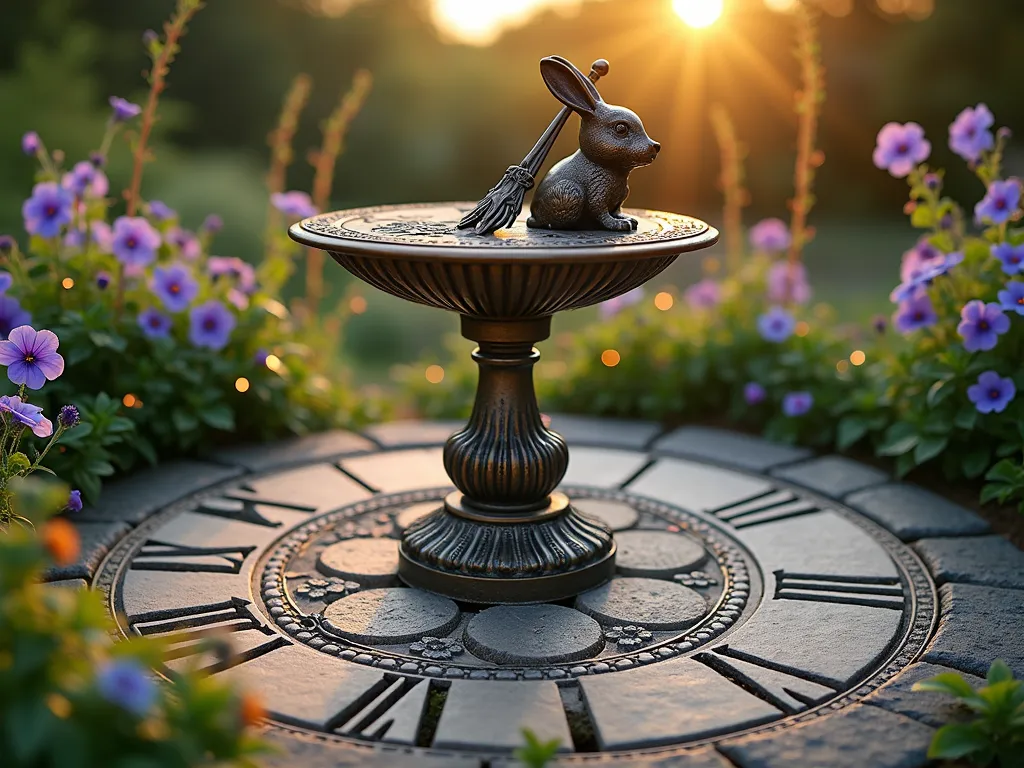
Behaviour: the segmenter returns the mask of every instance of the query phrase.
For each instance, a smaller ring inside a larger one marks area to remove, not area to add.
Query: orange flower
[[[251,693],[243,693],[241,696],[239,710],[242,724],[247,727],[256,725],[266,717],[266,712],[259,697]]]
[[[56,565],[63,566],[71,565],[78,559],[80,550],[80,538],[78,532],[72,524],[63,518],[56,518],[49,521],[42,530],[41,537],[43,543]]]

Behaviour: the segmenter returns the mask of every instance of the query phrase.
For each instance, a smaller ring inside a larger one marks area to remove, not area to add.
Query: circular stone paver
[[[418,590],[405,588],[389,588],[359,592],[332,603],[324,610],[324,623],[329,630],[344,637],[372,644],[393,644],[417,641],[426,636],[437,636],[447,634],[456,626],[460,618],[459,607],[449,599]]]
[[[617,571],[625,576],[660,578],[672,578],[676,573],[694,571],[705,559],[706,551],[702,545],[688,536],[664,531],[634,530],[621,532],[614,537],[617,547],[616,563]]]
[[[590,517],[596,518],[607,525],[613,531],[622,531],[633,527],[638,522],[639,514],[633,507],[624,502],[593,499],[585,499],[573,502],[573,506],[582,513]]]
[[[581,660],[593,656],[603,648],[605,643],[601,627],[595,620],[573,609],[562,606],[546,604],[541,605],[499,606],[484,610],[469,621],[464,633],[465,647],[481,659],[503,664],[517,664],[554,663]]]
[[[384,587],[396,584],[399,558],[398,553],[398,541],[390,538],[357,538],[339,542],[328,547],[320,554],[317,560],[318,569],[328,575],[354,580],[367,587]]]
[[[581,594],[576,601],[576,608],[605,624],[620,625],[634,625],[653,630],[670,630],[687,628],[702,619],[708,613],[708,607],[704,598],[694,590],[674,583],[655,579],[626,577],[614,579],[604,586]]]
[[[443,505],[436,501],[430,501],[411,505],[398,513],[395,518],[395,524],[399,531],[404,531],[415,522],[430,513],[438,509]]]

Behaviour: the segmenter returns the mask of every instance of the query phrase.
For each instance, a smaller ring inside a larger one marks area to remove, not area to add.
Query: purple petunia
[[[300,191],[290,191],[288,192],[278,192],[271,195],[271,202],[274,208],[288,216],[302,219],[316,215],[318,211],[308,194]]]
[[[101,696],[109,702],[139,717],[146,715],[154,705],[158,694],[156,683],[146,669],[133,660],[124,659],[109,662],[98,670],[96,677],[96,686]]]
[[[767,393],[764,387],[759,383],[751,381],[744,386],[744,400],[749,405],[756,405],[764,402],[767,397]]]
[[[105,271],[101,271],[96,274],[95,280],[97,287],[101,290],[105,290],[111,282],[111,275]]]
[[[36,155],[42,147],[42,143],[38,133],[31,131],[24,134],[22,138],[21,145],[22,151],[25,155],[32,156]]]
[[[721,299],[721,288],[718,282],[710,278],[706,278],[688,287],[684,293],[684,299],[689,306],[694,309],[709,309],[717,306]]]
[[[81,491],[77,489],[74,489],[70,491],[68,499],[65,506],[65,510],[69,512],[80,512],[83,508],[83,502],[81,496]]]
[[[199,285],[189,269],[183,264],[178,263],[165,267],[158,266],[154,270],[150,287],[153,292],[161,301],[166,309],[172,312],[179,312],[185,310],[198,294]]]
[[[188,261],[192,261],[199,257],[201,253],[201,245],[196,235],[192,232],[176,226],[171,228],[166,234],[166,242],[173,247],[177,249],[180,256]]]
[[[1009,179],[1004,181],[993,181],[989,186],[983,199],[975,205],[975,217],[979,222],[988,221],[997,225],[1002,224],[1009,220],[1018,208],[1021,197],[1021,188],[1017,179]]]
[[[934,279],[945,274],[953,267],[963,262],[965,255],[961,252],[953,252],[946,255],[935,263],[918,265],[909,270],[906,279],[890,293],[890,300],[896,303],[903,302],[920,294],[926,286],[931,284]]]
[[[125,122],[137,116],[141,113],[141,107],[120,97],[110,96],[109,103],[113,111],[111,118],[113,122],[118,123]]]
[[[1009,330],[1010,320],[1004,313],[1000,305],[996,303],[985,303],[980,300],[973,300],[966,303],[961,311],[961,321],[957,327],[958,334],[964,339],[964,348],[970,352],[991,350],[996,346],[999,336]]]
[[[990,129],[994,122],[994,117],[985,104],[979,103],[975,108],[968,107],[961,111],[949,127],[949,146],[958,155],[968,162],[976,162],[980,159],[982,152],[990,150],[994,147],[994,137]]]
[[[13,278],[9,272],[0,270],[0,294],[4,294],[10,288],[13,283]]]
[[[143,267],[153,262],[161,242],[160,235],[144,217],[128,217],[124,216],[115,220],[113,228],[112,251],[119,261],[127,266],[136,266]]]
[[[149,202],[147,207],[150,216],[157,221],[165,221],[177,217],[177,213],[162,201],[154,200]]]
[[[935,323],[938,319],[930,298],[926,293],[920,293],[901,302],[893,318],[893,323],[897,331],[903,334],[907,334]]]
[[[76,164],[71,171],[64,174],[60,185],[69,191],[77,198],[89,197],[100,198],[105,196],[109,190],[109,183],[105,174],[90,162],[84,161]]]
[[[8,367],[8,377],[13,383],[37,390],[41,388],[47,380],[54,380],[62,374],[64,369],[64,359],[56,351],[59,345],[59,339],[52,331],[46,330],[37,331],[28,325],[21,325],[11,331],[7,340],[0,342],[0,364]]]
[[[934,245],[925,239],[921,239],[915,246],[904,253],[901,265],[901,281],[906,282],[911,281],[939,263],[943,257],[943,253]]]
[[[6,254],[12,252],[17,245],[16,239],[9,235],[0,235],[0,253]]]
[[[769,301],[776,303],[789,303],[804,304],[810,299],[811,289],[806,276],[806,270],[803,264],[799,262],[777,261],[769,269],[767,275],[767,296]]]
[[[1011,281],[1006,284],[1005,290],[999,291],[997,296],[1001,307],[1007,312],[1011,311],[1024,316],[1024,282],[1018,281]]]
[[[247,262],[237,257],[214,257],[209,258],[207,262],[207,269],[209,273],[215,280],[222,277],[234,277],[237,281],[238,288],[246,293],[252,293],[256,288],[256,278],[254,268]],[[602,303],[601,308],[606,304],[618,301],[614,306],[613,314],[626,306],[637,303],[641,299],[643,294],[642,290],[638,288],[614,299]],[[607,310],[601,310],[603,314]]]
[[[1002,270],[1005,274],[1012,275],[1019,274],[1024,268],[1024,244],[1015,246],[1005,242],[996,244],[991,246],[991,255],[1001,262]]]
[[[209,234],[214,234],[220,231],[223,227],[223,220],[218,214],[209,214],[204,220],[200,226],[201,230]]]
[[[153,307],[144,310],[138,315],[137,322],[144,335],[150,338],[164,338],[169,335],[172,327],[172,322],[171,318]]]
[[[795,320],[791,314],[780,307],[772,307],[768,312],[759,316],[757,322],[759,332],[764,340],[774,343],[781,343],[791,336],[795,327]]]
[[[198,347],[204,347],[214,350],[219,350],[226,346],[236,323],[235,317],[222,303],[216,300],[211,300],[203,304],[192,308],[190,315],[190,328],[189,337],[192,344]]]
[[[995,371],[989,370],[980,374],[976,384],[970,386],[967,391],[968,399],[975,404],[977,410],[982,413],[1002,412],[1015,397],[1016,389],[1013,381],[1009,378],[1000,377]]]
[[[602,319],[609,319],[624,309],[637,304],[642,300],[644,293],[643,288],[637,287],[625,293],[601,303],[598,307]],[[211,275],[226,274],[237,275],[238,263],[241,259],[224,259],[217,266],[215,272],[212,262],[210,267]]]
[[[891,121],[883,126],[876,137],[876,147],[873,153],[873,161],[876,167],[888,171],[893,177],[900,178],[907,176],[914,167],[927,159],[930,153],[931,145],[925,138],[923,129],[919,124],[911,122],[902,125]]]
[[[780,218],[765,218],[752,227],[749,233],[749,239],[751,246],[754,250],[770,253],[776,253],[786,250],[791,245],[791,236],[787,226]]]
[[[51,422],[42,415],[42,408],[23,401],[19,396],[0,396],[0,411],[5,421],[9,421],[13,425],[20,425],[29,427],[33,434],[42,438],[50,437],[53,431]]]
[[[22,210],[26,231],[44,238],[58,237],[63,226],[69,224],[72,218],[73,195],[68,191],[62,188],[55,182],[42,182],[35,185],[31,197],[24,202]]]
[[[813,397],[811,393],[806,391],[796,391],[785,394],[782,401],[782,410],[785,415],[789,417],[794,417],[804,415],[810,411],[813,406]]]
[[[877,334],[882,335],[886,333],[888,326],[888,319],[882,315],[876,315],[872,322],[872,328]]]
[[[13,297],[6,295],[0,295],[0,338],[7,339],[14,328],[24,325],[30,324],[32,320],[30,313],[22,308],[19,302]]]

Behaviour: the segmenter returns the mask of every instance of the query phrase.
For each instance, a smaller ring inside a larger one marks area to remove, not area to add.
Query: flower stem
[[[727,271],[731,274],[735,274],[739,267],[742,251],[742,208],[749,203],[749,194],[743,185],[744,177],[743,159],[746,153],[746,147],[738,141],[733,123],[728,113],[721,104],[712,105],[710,116],[715,137],[719,148],[721,168],[719,179],[719,185],[723,195],[723,226],[727,257]]]

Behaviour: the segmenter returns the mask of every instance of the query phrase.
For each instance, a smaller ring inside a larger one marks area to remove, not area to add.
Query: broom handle
[[[520,165],[527,170],[534,176],[538,173],[557,138],[572,112],[569,107],[563,107],[524,159]],[[588,77],[591,82],[596,84],[599,79],[609,71],[609,63],[603,59],[598,59],[593,63]]]

